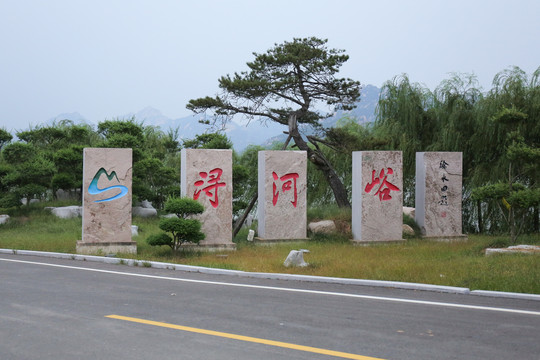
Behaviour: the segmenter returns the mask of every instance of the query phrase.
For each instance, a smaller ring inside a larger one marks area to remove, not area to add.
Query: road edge
[[[317,276],[288,274],[250,272],[178,264],[111,257],[39,251],[8,249],[0,249],[0,254],[32,256],[105,263],[112,264],[122,264],[130,266],[138,266],[198,273],[207,274],[224,275],[251,278],[257,278],[277,280],[290,280],[325,283],[379,287],[413,290],[475,295],[478,296],[499,297],[519,299],[540,301],[540,295],[523,293],[493,291],[477,290],[472,291],[468,288],[403,282],[375,280],[341,278]]]

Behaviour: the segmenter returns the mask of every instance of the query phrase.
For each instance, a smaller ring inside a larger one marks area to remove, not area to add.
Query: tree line
[[[520,232],[538,232],[540,193],[538,182],[540,171],[540,68],[530,75],[517,67],[508,68],[495,75],[491,89],[483,92],[473,74],[455,74],[445,80],[433,91],[418,83],[411,82],[405,73],[388,81],[382,87],[374,124],[360,125],[355,118],[345,115],[333,128],[323,128],[320,123],[337,109],[350,110],[358,104],[361,88],[360,82],[338,76],[340,67],[349,59],[344,50],[328,49],[327,40],[305,38],[279,44],[247,63],[248,70],[218,79],[219,95],[191,100],[186,107],[197,113],[203,113],[210,132],[198,135],[195,139],[180,142],[178,130],[163,131],[131,119],[106,120],[94,128],[65,121],[16,133],[17,141],[6,131],[0,129],[0,207],[20,206],[20,198],[54,196],[57,189],[78,189],[82,183],[82,147],[133,147],[133,194],[137,200],[152,200],[159,209],[167,198],[179,192],[180,148],[232,148],[232,144],[220,129],[236,115],[260,122],[273,121],[283,125],[287,140],[273,147],[305,150],[308,154],[308,203],[313,206],[335,203],[341,207],[350,207],[352,150],[403,150],[404,172],[404,204],[414,207],[415,153],[426,151],[457,151],[463,153],[463,222],[465,231],[494,233],[509,230],[514,240]],[[240,154],[233,154],[234,211],[238,214],[256,200],[257,176],[257,153],[263,147],[252,145]]]
[[[135,119],[121,120],[103,120],[96,129],[86,124],[76,124],[69,120],[63,120],[48,126],[42,126],[16,132],[17,141],[12,141],[14,137],[5,130],[1,130],[0,185],[0,208],[8,208],[21,206],[21,199],[55,199],[58,189],[81,194],[82,184],[83,147],[112,147],[133,149],[133,194],[135,199],[155,201],[158,205],[163,203],[166,197],[177,192],[179,157],[177,153],[179,145],[177,132],[171,130],[166,134],[158,128],[137,123]]]
[[[170,129],[166,132],[155,126],[145,125],[134,118],[107,120],[99,123],[96,128],[86,124],[76,124],[70,120],[63,120],[48,126],[39,126],[15,133],[16,138],[4,129],[0,129],[0,210],[6,211],[23,206],[21,199],[56,200],[59,189],[72,194],[68,197],[80,201],[82,192],[83,152],[84,147],[133,148],[133,169],[132,192],[134,203],[144,200],[151,201],[156,209],[163,209],[166,199],[180,196],[180,152],[182,148],[221,149],[233,149],[233,143],[223,133],[207,133],[198,135],[193,139],[181,140],[178,129]],[[257,151],[263,147],[250,147],[241,155],[234,153],[234,173],[233,180],[236,185],[234,191],[234,210],[239,211],[246,206],[243,199],[250,196],[256,189],[256,180],[251,175],[251,166],[255,166],[255,178],[256,172]]]
[[[540,67],[530,76],[516,66],[504,70],[495,75],[491,89],[483,93],[474,75],[454,74],[443,82],[433,91],[418,83],[411,82],[406,74],[397,76],[383,84],[374,123],[362,127],[353,119],[345,118],[340,121],[337,127],[327,132],[327,137],[333,145],[324,150],[330,159],[340,167],[340,173],[345,183],[351,184],[351,152],[357,150],[403,150],[404,174],[404,203],[408,206],[414,206],[415,177],[415,152],[434,151],[454,151],[463,153],[463,224],[466,232],[494,233],[509,231],[514,242],[520,232],[539,232],[540,178]],[[315,185],[309,195],[328,200],[329,192]],[[316,185],[321,177],[311,171],[312,180],[308,183]]]

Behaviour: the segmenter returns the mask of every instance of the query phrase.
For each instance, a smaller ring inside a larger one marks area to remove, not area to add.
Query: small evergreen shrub
[[[166,218],[161,219],[158,227],[166,233],[154,234],[148,237],[146,241],[150,246],[157,246],[168,245],[176,254],[181,248],[182,244],[188,242],[197,244],[206,237],[201,231],[201,224],[199,220],[187,218],[193,215],[200,214],[205,211],[203,205],[190,198],[185,197],[183,198],[171,198],[167,200],[164,207],[166,212],[175,214],[178,217]]]

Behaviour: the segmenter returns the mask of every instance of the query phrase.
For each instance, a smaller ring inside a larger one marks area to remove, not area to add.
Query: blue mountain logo
[[[125,186],[119,185],[115,185],[111,186],[101,189],[98,188],[98,181],[102,174],[105,174],[108,180],[111,181],[114,177],[119,183],[119,180],[115,171],[113,171],[109,175],[104,168],[100,168],[95,175],[88,188],[88,193],[91,195],[98,195],[109,190],[116,189],[122,190],[116,195],[105,199],[93,201],[96,202],[106,202],[115,200],[127,195],[129,189]]]

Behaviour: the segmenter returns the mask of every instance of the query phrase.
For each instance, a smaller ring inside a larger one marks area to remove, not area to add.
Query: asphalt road
[[[0,254],[0,359],[260,359],[513,359],[540,359],[540,301],[511,299],[346,285],[243,278],[68,260]]]

